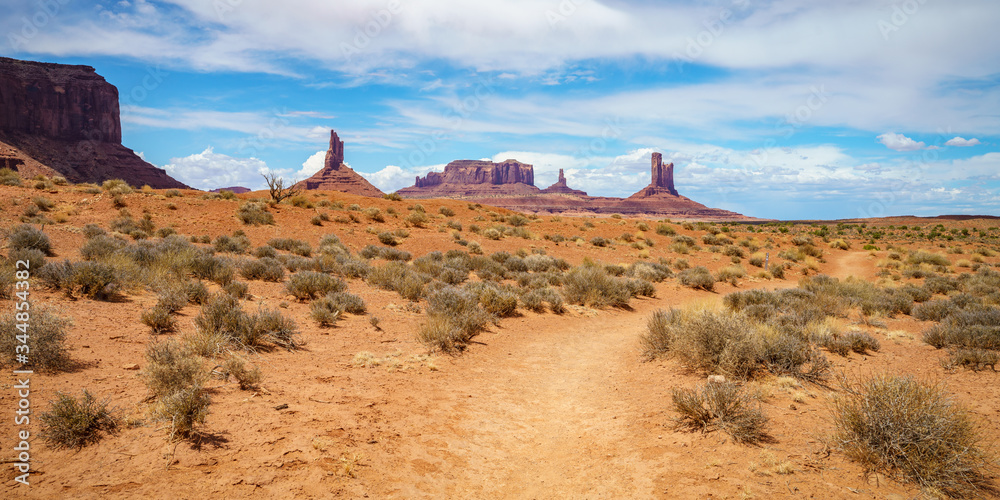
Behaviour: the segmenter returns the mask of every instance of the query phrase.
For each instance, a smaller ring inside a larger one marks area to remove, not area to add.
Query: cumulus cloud
[[[927,145],[923,142],[918,142],[901,134],[893,133],[885,133],[877,137],[880,143],[881,143],[890,149],[897,151],[914,151],[924,149]]]
[[[435,165],[411,167],[401,167],[394,165],[389,165],[378,171],[374,172],[357,172],[382,191],[390,193],[402,188],[408,187],[414,185],[416,176],[423,176],[432,171],[443,171],[445,164]]]
[[[968,139],[968,140],[961,137],[956,137],[944,143],[946,146],[961,147],[968,147],[980,145],[982,143],[976,138]]]
[[[163,166],[170,176],[197,189],[209,190],[224,187],[240,186],[255,189],[261,188],[263,181],[262,175],[269,172],[266,163],[256,158],[237,158],[214,152],[213,147],[208,147],[202,152],[179,158],[172,158],[169,163]]]

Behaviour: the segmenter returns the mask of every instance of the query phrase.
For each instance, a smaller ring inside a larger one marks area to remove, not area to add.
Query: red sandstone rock
[[[120,178],[134,186],[149,185],[154,188],[185,188],[189,187],[168,176],[165,171],[147,163],[121,144],[121,130],[117,88],[105,81],[92,67],[23,61],[0,57],[0,142],[13,150],[19,159],[26,160],[36,169],[53,171],[73,182],[100,182],[113,178]]]
[[[445,166],[444,172],[430,172],[423,178],[417,177],[414,186],[397,191],[401,196],[413,198],[493,196],[526,195],[537,194],[541,192],[534,184],[533,166],[509,159],[501,163],[494,163],[489,161],[461,160],[454,161]]]
[[[227,187],[214,189],[209,192],[220,193],[223,191],[229,191],[235,194],[241,194],[246,193],[251,191],[249,188],[237,186]]]
[[[344,143],[339,138],[335,131],[331,130],[330,145],[325,157],[323,169],[307,179],[295,184],[295,188],[310,190],[332,190],[372,197],[381,197],[384,193],[343,163],[344,159]]]
[[[557,194],[587,197],[587,193],[581,190],[569,188],[565,177],[563,169],[559,169],[559,176],[557,182],[545,189],[540,191],[544,194]]]
[[[645,188],[629,197],[629,199],[634,199],[647,198],[657,196],[680,196],[674,186],[673,175],[673,171],[674,167],[673,162],[663,166],[661,153],[653,152],[651,158],[651,183]]]

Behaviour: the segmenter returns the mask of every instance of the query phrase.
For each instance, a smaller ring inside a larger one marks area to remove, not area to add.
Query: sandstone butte
[[[295,188],[307,190],[327,190],[338,191],[370,197],[381,197],[384,193],[344,163],[344,142],[340,140],[335,131],[331,130],[331,136],[328,150],[325,157],[324,166],[321,170],[312,176],[295,184]]]
[[[628,198],[598,197],[589,196],[584,191],[573,189],[568,186],[564,172],[560,170],[558,181],[548,188],[540,189],[534,185],[533,166],[513,160],[496,163],[485,161],[460,160],[449,163],[442,172],[431,172],[422,178],[418,176],[414,185],[396,192],[405,198],[453,198],[491,205],[523,212],[576,215],[597,214],[619,214],[631,216],[668,217],[683,219],[716,220],[722,221],[755,219],[730,211],[711,208],[680,195],[674,185],[674,163],[662,164],[662,153],[652,153],[651,158],[651,183]]]
[[[8,167],[18,171],[24,178],[40,174],[50,176],[61,175],[73,183],[89,182],[98,183],[115,178],[122,179],[134,186],[148,185],[154,188],[188,188],[184,184],[168,176],[166,172],[145,161],[121,143],[121,128],[118,90],[89,66],[33,62],[0,57],[0,167]]]

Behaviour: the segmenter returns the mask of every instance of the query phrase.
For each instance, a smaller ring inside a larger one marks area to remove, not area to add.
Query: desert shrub
[[[699,389],[674,388],[672,394],[672,407],[680,415],[675,420],[678,427],[708,432],[718,429],[730,435],[736,442],[750,444],[757,443],[767,438],[766,427],[768,420],[757,402],[750,396],[742,392],[740,387],[730,382],[716,383],[709,382]]]
[[[844,383],[843,396],[835,400],[833,416],[836,427],[835,440],[847,455],[871,472],[881,472],[954,497],[975,497],[993,489],[988,477],[994,466],[980,444],[981,438],[969,412],[951,399],[942,386],[922,383],[909,376],[880,375],[858,383]]]
[[[92,299],[101,300],[108,300],[116,296],[121,285],[113,267],[101,262],[84,261],[73,264],[72,293],[79,293]]]
[[[261,259],[245,261],[240,268],[240,273],[243,278],[250,280],[255,280],[275,282],[279,282],[284,281],[285,269],[281,262],[276,259],[266,257]]]
[[[907,262],[914,265],[925,264],[940,266],[948,266],[952,263],[945,256],[924,251],[916,251],[910,253],[907,259]]]
[[[112,195],[123,195],[132,193],[133,190],[126,181],[119,179],[108,179],[101,184],[102,189]]]
[[[745,258],[745,252],[740,248],[734,245],[727,245],[722,249],[722,254],[730,257]]]
[[[418,338],[433,349],[445,351],[464,349],[465,345],[479,333],[485,329],[491,316],[481,308],[475,295],[465,290],[446,285],[428,296],[427,321],[418,331]]]
[[[1000,355],[996,351],[974,348],[958,348],[950,351],[948,357],[941,363],[947,368],[963,367],[975,371],[983,370],[987,367],[996,372],[995,366],[1000,359]]]
[[[626,273],[627,276],[654,282],[661,282],[670,277],[673,276],[673,272],[665,264],[652,262],[636,262],[629,267]]]
[[[243,360],[235,356],[230,356],[223,364],[222,371],[227,377],[232,376],[237,382],[241,390],[257,389],[263,377],[259,368],[255,366],[248,368]]]
[[[149,326],[154,334],[160,334],[172,331],[176,328],[176,320],[171,314],[167,307],[157,305],[142,312],[141,317],[141,321],[148,326]]]
[[[232,281],[221,288],[226,293],[238,299],[246,299],[249,295],[249,287],[247,283],[238,281]]]
[[[922,338],[925,342],[937,348],[948,346],[955,346],[973,349],[981,349],[1000,350],[1000,309],[992,307],[990,308],[975,308],[955,311],[925,332]]]
[[[406,223],[415,227],[422,228],[429,220],[429,218],[424,211],[413,211],[403,219]]]
[[[797,246],[812,245],[814,240],[810,237],[805,235],[797,235],[792,237],[791,242],[793,245]]]
[[[359,296],[342,291],[330,293],[324,298],[329,300],[335,307],[349,313],[358,315],[366,313],[367,309],[364,300]]]
[[[41,437],[55,448],[80,448],[99,442],[103,433],[117,431],[119,420],[108,407],[107,401],[98,401],[85,389],[79,399],[60,392],[56,392],[56,399],[50,402],[50,410],[39,415],[41,422]]]
[[[960,284],[955,280],[941,276],[928,276],[925,280],[923,287],[932,294],[947,294],[952,291],[958,290]]]
[[[293,349],[299,346],[296,328],[293,322],[285,318],[277,311],[262,309],[253,314],[246,313],[240,306],[238,299],[227,294],[218,294],[213,296],[202,306],[201,311],[195,319],[195,326],[204,334],[217,336],[229,344],[243,349],[268,348],[272,345]]]
[[[250,248],[250,240],[244,235],[230,237],[226,235],[219,235],[213,242],[213,248],[218,252],[222,252],[238,254],[244,254]]]
[[[715,281],[722,282],[727,281],[734,282],[738,279],[746,276],[746,271],[741,265],[731,265],[719,269],[715,275]]]
[[[70,360],[66,343],[66,330],[72,323],[71,319],[59,315],[59,310],[43,305],[32,304],[27,342],[30,366],[38,371],[53,371],[65,369],[69,366]],[[16,336],[24,334],[17,325],[24,323],[18,320],[13,310],[0,317],[0,358],[5,366],[15,366],[19,364],[16,357],[16,346],[22,345]]]
[[[21,261],[27,262],[32,270],[36,272],[44,267],[47,263],[46,256],[42,251],[32,248],[23,249],[9,250],[8,259],[11,263],[12,268],[16,262]]]
[[[311,256],[312,250],[311,246],[306,242],[302,240],[286,238],[273,238],[268,241],[268,245],[278,250],[283,250],[299,256],[307,257]]]
[[[142,374],[148,388],[154,396],[161,398],[191,387],[200,387],[207,378],[208,374],[197,356],[174,340],[163,342],[150,343],[145,351],[146,365]]]
[[[423,288],[429,279],[409,268],[406,264],[396,261],[391,261],[382,266],[372,268],[367,277],[368,282],[374,286],[385,289],[395,291],[405,298],[412,300],[418,300],[423,292]]]
[[[657,234],[664,236],[672,236],[676,235],[676,230],[671,226],[664,224],[658,224],[655,230]]]
[[[368,245],[359,252],[359,256],[366,259],[380,258],[389,261],[408,261],[412,259],[412,254],[404,251],[388,247],[380,247],[372,245]]]
[[[342,306],[337,303],[328,296],[314,301],[310,304],[310,316],[316,321],[319,326],[333,326],[339,320],[343,310]]]
[[[20,175],[15,170],[5,167],[0,169],[0,185],[15,186],[21,187],[22,183]]]
[[[11,251],[33,249],[37,250],[48,256],[53,255],[51,243],[47,235],[42,231],[27,224],[22,224],[14,228],[10,233],[8,237],[8,247]]]
[[[850,244],[842,239],[838,239],[830,242],[830,248],[844,250],[850,250]]]
[[[256,226],[261,225],[274,225],[274,217],[269,211],[268,213],[266,204],[262,202],[247,201],[241,204],[237,212],[237,217],[243,224]]]
[[[346,289],[346,283],[342,280],[336,277],[313,271],[302,271],[292,275],[286,285],[286,290],[295,297],[300,300],[305,300],[312,299],[331,292],[340,292]]]
[[[479,303],[486,312],[497,317],[505,317],[513,315],[516,311],[518,303],[518,295],[512,291],[501,288],[495,285],[490,284],[483,286],[477,295]]]
[[[597,247],[604,247],[608,246],[611,242],[608,240],[602,237],[595,237],[590,240],[591,244]]]
[[[580,266],[569,271],[565,277],[563,294],[566,300],[572,303],[595,307],[623,307],[627,306],[632,296],[629,289],[627,280],[609,275],[605,269],[595,266]]]
[[[678,274],[679,281],[682,285],[697,289],[702,289],[708,291],[713,291],[716,280],[709,270],[702,266],[686,269]]]
[[[959,309],[951,301],[942,299],[937,299],[918,304],[912,311],[912,315],[919,320],[930,321],[941,321]]]
[[[798,336],[770,328],[746,315],[729,311],[684,311],[672,310],[655,312],[648,322],[646,331],[641,338],[645,356],[651,358],[662,355],[676,356],[693,369],[710,373],[720,373],[739,379],[750,379],[762,371],[811,380],[821,380],[828,374],[829,362]]]
[[[229,283],[235,278],[235,269],[231,263],[226,259],[215,256],[207,252],[201,252],[193,256],[191,262],[191,271],[194,276],[200,279],[206,279],[222,285]]]
[[[868,351],[877,352],[880,350],[880,344],[878,340],[866,332],[853,331],[843,335],[844,341],[848,344],[853,352],[860,354],[867,354]]]
[[[385,231],[378,233],[377,237],[380,243],[391,246],[395,246],[399,244],[394,234],[390,232]]]

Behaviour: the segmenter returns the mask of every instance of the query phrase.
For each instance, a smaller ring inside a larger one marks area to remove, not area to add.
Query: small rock
[[[122,367],[125,370],[139,370],[140,366],[139,365],[134,363],[129,363],[131,364],[127,364]]]

